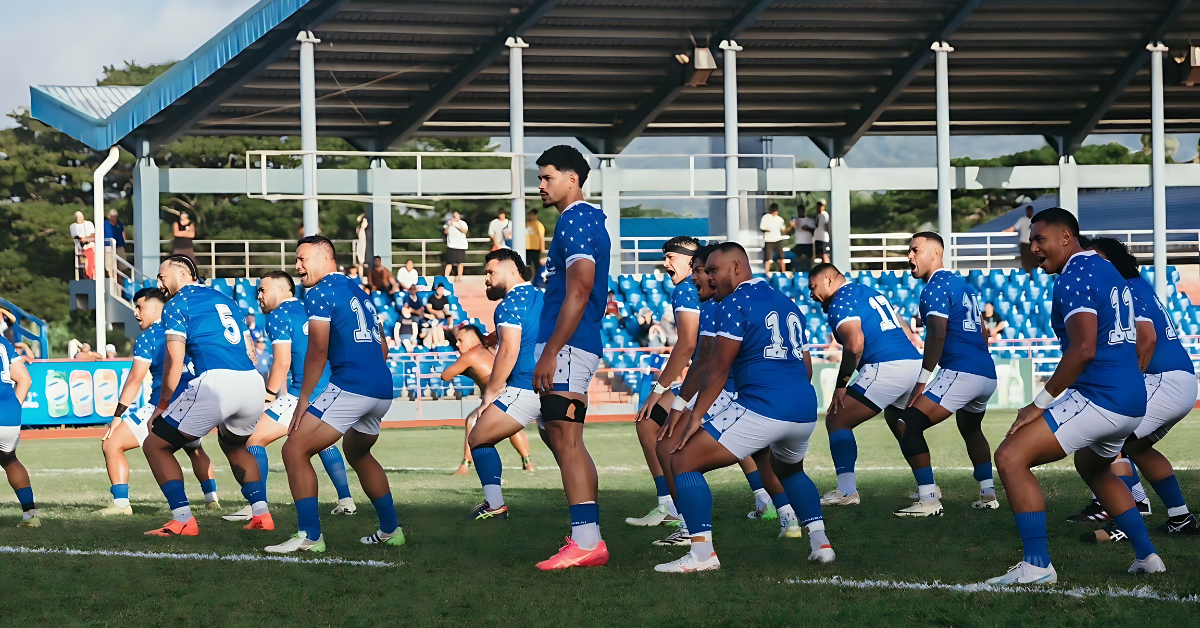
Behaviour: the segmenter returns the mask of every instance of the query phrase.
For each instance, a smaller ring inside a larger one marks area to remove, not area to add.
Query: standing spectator
[[[117,209],[111,209],[104,225],[105,233],[104,232],[106,265],[111,275],[115,275],[116,265],[115,258],[126,259],[126,244],[125,237],[126,225],[119,219]],[[113,249],[110,256],[107,246],[110,239],[114,241]]]
[[[1032,253],[1031,246],[1029,241],[1031,228],[1032,218],[1034,214],[1034,209],[1031,204],[1026,207],[1025,216],[1020,217],[1012,226],[1002,231],[1005,232],[1016,232],[1018,236],[1020,251],[1020,259],[1021,265],[1026,272],[1031,272],[1038,265]]]
[[[358,264],[354,264],[348,269],[347,273],[347,277],[355,281],[355,283],[359,285],[363,284],[363,278],[360,273]]]
[[[195,265],[195,257],[193,240],[195,239],[196,235],[195,225],[191,222],[187,212],[180,212],[178,220],[173,225],[173,254],[179,255],[183,255],[191,259]]]
[[[412,286],[416,285],[419,279],[419,274],[415,269],[413,260],[409,259],[402,268],[395,272],[395,278],[401,290],[407,290]]]
[[[795,244],[792,251],[796,258],[796,262],[793,271],[802,272],[808,272],[811,268],[813,257],[813,234],[816,228],[816,220],[806,215],[800,215],[792,220],[792,226]]]
[[[451,274],[452,266],[457,264],[457,278],[461,280],[467,247],[467,238],[468,224],[463,221],[459,212],[454,211],[450,220],[444,225],[444,231],[446,235],[447,255],[447,261],[444,275],[449,278]]]
[[[507,219],[506,212],[502,210],[498,212],[497,218],[492,220],[489,225],[488,236],[492,242],[492,251],[502,248],[511,248],[512,244],[512,225],[511,221]]]
[[[426,304],[426,316],[432,320],[439,321],[442,325],[447,326],[453,325],[453,315],[447,307],[449,303],[444,284],[438,284],[435,289],[435,295],[429,298]]]
[[[814,247],[813,260],[819,260],[823,263],[830,263],[830,249],[829,245],[830,241],[829,230],[829,215],[826,209],[826,200],[820,199],[817,204],[818,208],[818,213],[815,220],[816,224],[813,233],[813,243]]]
[[[992,303],[985,304],[981,321],[988,335],[988,340],[989,344],[998,341],[1000,334],[1007,326],[1006,321],[996,313]]]
[[[94,247],[96,230],[94,224],[90,221],[85,220],[83,213],[76,211],[75,216],[75,223],[70,226],[70,234],[75,244],[75,252],[77,259],[77,269],[81,260],[87,279],[95,279],[95,266]]]
[[[760,220],[760,229],[763,233],[764,245],[763,251],[765,272],[770,273],[772,261],[778,260],[781,272],[786,270],[786,260],[783,255],[782,244],[785,237],[782,232],[785,226],[785,221],[779,214],[779,208],[777,203],[771,203],[767,214],[764,214]]]
[[[79,361],[94,361],[102,359],[104,357],[94,351],[93,352],[89,343],[80,343],[78,352],[73,355],[72,359]]]
[[[542,278],[542,259],[546,250],[545,237],[545,227],[538,218],[538,211],[535,207],[527,211],[526,226],[526,257],[531,262],[529,266],[532,274],[531,282],[536,287],[544,287],[544,282]]]
[[[399,286],[389,269],[383,264],[380,256],[373,257],[373,265],[370,271],[368,281],[368,286],[372,292],[377,291],[384,292],[389,295],[393,295],[399,290]]]
[[[356,220],[356,238],[351,262],[355,265],[365,265],[367,245],[367,235],[369,224],[365,214],[360,214]]]

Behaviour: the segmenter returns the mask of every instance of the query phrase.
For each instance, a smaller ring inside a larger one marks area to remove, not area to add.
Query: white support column
[[[529,46],[519,37],[509,37],[506,42],[509,52],[510,137],[510,151],[515,154],[513,166],[514,174],[513,186],[516,197],[511,200],[511,216],[513,239],[512,249],[526,259],[526,222],[524,192],[524,158],[520,156],[524,151],[523,84],[523,49]]]
[[[149,142],[139,139],[136,143],[136,160],[133,172],[133,220],[135,247],[135,268],[147,278],[153,278],[157,276],[158,267],[161,262],[160,237],[159,171],[151,154]]]
[[[113,145],[105,159],[95,171],[92,184],[93,192],[93,222],[95,229],[93,248],[93,261],[96,332],[96,343],[93,349],[101,355],[105,354],[107,328],[106,311],[107,302],[105,290],[106,279],[105,275],[106,267],[104,228],[104,201],[105,185],[104,178],[119,159],[119,148]]]
[[[605,217],[606,228],[610,238],[610,251],[609,274],[614,278],[621,274],[623,269],[621,249],[620,210],[620,171],[615,166],[612,159],[602,159],[601,164],[601,207]]]
[[[954,186],[950,161],[950,111],[948,77],[948,54],[954,50],[947,42],[936,42],[931,48],[935,52],[936,68],[936,126],[938,230],[947,243],[953,243],[951,190]],[[955,268],[953,246],[948,246],[944,254],[944,264],[950,268]]]
[[[724,79],[724,118],[726,194],[726,238],[731,241],[738,241],[742,225],[740,220],[741,204],[738,195],[738,160],[736,156],[738,144],[738,122],[736,53],[743,49],[732,40],[725,40],[720,43],[720,49],[724,51],[723,75]]]
[[[831,187],[828,209],[830,214],[829,237],[832,250],[830,260],[843,273],[850,271],[850,171],[843,158],[836,158],[830,161]]]
[[[1078,218],[1078,174],[1077,165],[1072,155],[1064,155],[1059,158],[1059,196],[1058,203],[1059,207],[1066,209]]]
[[[1151,171],[1152,175],[1153,221],[1153,255],[1155,291],[1160,300],[1165,300],[1167,290],[1166,227],[1165,168],[1163,56],[1169,49],[1160,42],[1146,46],[1151,53],[1151,86],[1152,158]]]
[[[314,152],[317,148],[316,125],[314,52],[315,45],[321,41],[315,38],[312,31],[300,31],[296,38],[301,43],[299,59],[300,77],[301,150]],[[306,154],[302,156],[303,194],[307,197],[316,196],[316,155]],[[316,198],[307,198],[302,201],[303,213],[303,228],[305,236],[317,234],[319,229],[318,204]]]
[[[368,217],[370,228],[370,256],[363,260],[369,265],[373,264],[373,256],[381,257],[383,265],[390,270],[392,266],[391,225],[391,191],[389,185],[388,167],[382,157],[376,157],[371,160],[370,168],[372,199]]]

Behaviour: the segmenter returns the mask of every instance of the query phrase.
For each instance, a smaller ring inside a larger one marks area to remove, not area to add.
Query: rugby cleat
[[[367,545],[381,544],[393,546],[400,546],[405,544],[405,538],[402,529],[398,526],[395,531],[391,533],[385,533],[378,530],[370,536],[360,538],[360,542]]]
[[[1115,543],[1128,540],[1128,536],[1113,524],[1109,525],[1090,533],[1085,533],[1080,536],[1080,540],[1086,543]]]
[[[1045,585],[1057,582],[1057,574],[1052,565],[1045,568],[1037,567],[1024,561],[1022,561],[1008,570],[1005,575],[987,580],[986,584],[997,586],[1007,586],[1021,584],[1030,584]]]
[[[1140,514],[1144,517],[1148,517],[1152,514],[1150,501],[1148,497],[1142,501],[1136,503],[1137,508]]]
[[[222,519],[228,521],[250,521],[253,517],[253,511],[251,506],[248,505],[243,508],[231,514],[222,516]]]
[[[326,551],[326,545],[322,535],[315,540],[308,539],[306,533],[302,531],[297,533],[283,543],[264,548],[266,552],[275,553],[288,553],[302,551],[318,553],[322,553]]]
[[[916,501],[920,499],[920,494],[914,491],[907,496],[911,500]],[[942,493],[940,487],[935,485],[935,489],[934,493],[936,498],[940,500],[942,496]]]
[[[999,509],[1000,505],[998,499],[995,495],[983,496],[981,495],[980,499],[971,504],[972,508],[980,510]]]
[[[665,573],[687,573],[718,570],[720,567],[720,563],[715,553],[712,553],[706,560],[699,560],[690,551],[682,557],[674,561],[657,565],[654,568],[656,572]]]
[[[748,519],[774,520],[778,519],[778,513],[773,503],[768,503],[761,509],[757,508],[746,515]]]
[[[94,513],[104,517],[119,515],[132,515],[133,511],[131,506],[122,507],[117,507],[115,504],[94,512]]]
[[[1139,559],[1134,561],[1128,571],[1130,573],[1136,575],[1154,573],[1162,573],[1168,571],[1164,563],[1157,553],[1152,553],[1144,559]]]
[[[1200,534],[1200,527],[1194,514],[1189,513],[1169,518],[1166,524],[1161,527],[1160,531],[1171,534],[1195,535]]]
[[[861,503],[860,497],[858,492],[848,495],[844,494],[839,488],[822,495],[821,502],[821,506],[830,506],[857,505]]]
[[[264,513],[263,515],[253,516],[249,523],[243,528],[247,530],[260,530],[273,531],[275,528],[272,516],[268,513]]]
[[[1106,513],[1098,501],[1093,500],[1078,514],[1068,517],[1068,521],[1073,522],[1096,522],[1111,521],[1111,517]]]
[[[589,567],[606,565],[609,559],[609,553],[604,541],[600,541],[593,550],[584,550],[578,546],[572,538],[566,537],[567,543],[552,557],[535,565],[540,570],[545,571],[565,569],[575,567]]]
[[[653,541],[652,545],[659,546],[690,546],[691,542],[690,533],[680,527],[672,531],[668,536],[663,539]]]
[[[467,520],[483,520],[492,519],[505,520],[509,517],[507,506],[503,505],[498,508],[491,508],[489,504],[485,501],[475,506],[464,518]]]
[[[213,501],[205,503],[205,509],[209,511],[213,511],[222,509],[222,507],[218,501]]]
[[[933,499],[921,499],[915,502],[909,507],[894,511],[894,515],[900,517],[924,517],[943,516],[944,510],[939,500],[935,498]]]
[[[671,515],[665,506],[659,504],[645,516],[638,518],[628,518],[624,521],[630,525],[641,527],[651,527],[679,520],[678,518]]]
[[[340,514],[349,515],[355,514],[357,510],[356,504],[354,503],[353,498],[340,498],[337,505],[331,512],[331,514],[336,515]]]
[[[834,562],[836,555],[831,545],[823,545],[822,547],[811,552],[807,560],[826,564]]]
[[[788,519],[781,527],[781,531],[778,536],[778,538],[803,538],[803,528],[799,521],[793,518],[794,519]]]
[[[198,526],[195,518],[191,517],[187,522],[180,522],[173,519],[161,528],[143,533],[146,535],[163,537],[182,536],[198,536]]]
[[[40,517],[34,516],[27,519],[24,519],[16,526],[22,528],[37,528],[41,526]]]

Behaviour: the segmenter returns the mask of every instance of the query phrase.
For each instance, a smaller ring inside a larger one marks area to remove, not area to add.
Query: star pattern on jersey
[[[494,315],[494,326],[504,325],[522,326],[527,314],[535,293],[541,290],[530,285],[521,285],[510,290],[497,308]]]
[[[951,293],[953,287],[948,273],[935,272],[933,276],[921,294],[920,301],[922,318],[925,318],[925,314],[930,311],[941,312],[949,315],[949,310],[951,306]]]
[[[843,319],[857,316],[855,300],[856,295],[851,292],[853,289],[849,283],[843,288],[838,290],[834,295],[828,313],[830,327],[836,330],[837,326]]]
[[[332,289],[329,278],[334,275],[329,275],[324,278],[312,289],[307,292],[305,298],[305,304],[306,312],[310,317],[315,316],[323,318],[330,318],[332,305],[328,294]]]
[[[155,345],[162,335],[162,326],[160,322],[156,322],[150,326],[147,330],[138,335],[134,344],[134,357],[143,359],[149,361],[153,360],[156,347]]]
[[[564,261],[576,255],[596,256],[597,240],[595,234],[597,230],[605,231],[602,217],[598,220],[593,214],[597,213],[593,207],[591,212],[578,208],[582,205],[591,206],[581,202],[567,211],[565,215],[567,225],[555,239],[563,238],[563,253]]]
[[[699,332],[715,334],[716,330],[716,317],[719,306],[719,302],[714,300],[711,300],[701,303],[700,308]]]
[[[190,291],[191,286],[185,286],[182,290],[169,300],[161,316],[161,322],[166,330],[184,333],[187,331],[187,295]]]
[[[671,304],[673,310],[698,310],[700,306],[698,295],[694,284],[690,279],[686,279],[676,286],[671,295]]]

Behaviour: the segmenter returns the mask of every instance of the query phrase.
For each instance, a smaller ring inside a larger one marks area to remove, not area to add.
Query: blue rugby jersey
[[[675,314],[676,326],[679,320],[678,316],[680,312],[685,312],[699,315],[701,306],[695,285],[689,277],[684,279],[681,283],[675,285],[673,292],[671,294],[671,300],[672,310]],[[697,341],[692,356],[693,361],[699,355],[699,344]]]
[[[931,276],[920,297],[919,309],[922,320],[928,321],[930,315],[947,319],[947,328],[944,347],[938,364],[943,368],[995,379],[996,375],[995,367],[981,329],[981,309],[977,294],[961,275],[945,269],[940,269]]]
[[[1144,416],[1146,406],[1146,396],[1136,354],[1136,330],[1135,307],[1132,291],[1126,281],[1109,262],[1091,250],[1073,255],[1054,284],[1051,318],[1052,328],[1060,340],[1061,350],[1065,353],[1070,345],[1065,322],[1074,314],[1085,312],[1097,317],[1097,332],[1095,356],[1071,386],[1091,402],[1112,412],[1132,417]]]
[[[166,341],[164,328],[161,320],[154,323],[135,338],[133,353],[133,359],[148,362],[152,383],[151,395],[149,403],[152,407],[157,405],[161,399],[161,391],[166,354]],[[180,395],[194,377],[194,368],[189,360],[182,369],[180,379],[172,395],[172,401]]]
[[[508,386],[532,391],[532,376],[536,363],[534,356],[538,333],[538,328],[544,301],[544,292],[526,282],[513,287],[498,305],[494,313],[494,325],[497,330],[501,327],[518,328],[521,333],[521,337],[518,358],[506,382]]]
[[[807,347],[806,320],[793,301],[771,287],[760,277],[743,283],[721,302],[717,315],[718,336],[740,341],[741,345],[732,370],[740,405],[767,418],[793,422],[815,422],[817,414],[815,390],[809,380],[802,353]]]
[[[850,321],[859,321],[864,337],[863,352],[857,366],[902,360],[921,359],[921,355],[912,344],[901,326],[900,319],[884,295],[869,287],[847,281],[835,294],[828,311],[829,324],[833,329],[833,335],[838,342],[844,344],[838,330],[841,324]]]
[[[555,328],[566,293],[567,269],[574,261],[587,260],[595,263],[595,275],[592,290],[577,328],[566,344],[598,356],[602,354],[601,323],[606,308],[610,254],[610,241],[605,225],[605,216],[599,208],[579,200],[567,208],[558,219],[547,257],[544,303],[537,338],[538,344],[547,342]]]
[[[13,345],[4,337],[0,335],[0,426],[9,427],[21,425],[21,405],[15,394],[15,384],[12,379],[10,371],[12,363],[20,359]]]
[[[1135,315],[1137,321],[1147,321],[1153,324],[1156,335],[1156,340],[1153,355],[1146,369],[1146,374],[1158,374],[1171,371],[1182,371],[1194,374],[1194,366],[1186,349],[1183,347],[1178,333],[1150,284],[1140,277],[1126,280],[1135,302]]]
[[[714,338],[717,334],[717,327],[716,316],[720,306],[720,302],[715,299],[711,299],[700,304],[700,314],[699,337],[709,336]],[[724,390],[731,393],[736,392],[735,382],[731,371],[730,375],[725,383]],[[699,349],[699,339],[698,337],[697,350]]]
[[[328,322],[330,326],[328,353],[328,364],[331,372],[329,382],[345,391],[362,396],[380,399],[392,399],[392,384],[391,375],[383,355],[382,342],[377,315],[374,305],[354,280],[338,273],[329,273],[305,294],[305,308],[310,320]]]
[[[245,338],[248,330],[242,319],[240,307],[233,301],[218,291],[199,284],[190,284],[182,288],[166,303],[161,320],[166,336],[184,337],[186,344],[186,351],[195,369],[196,375],[212,370],[255,371],[255,366],[248,355]]]
[[[266,335],[271,345],[280,344],[289,344],[291,359],[286,388],[289,395],[299,396],[301,389],[308,343],[308,317],[304,303],[295,298],[291,298],[284,301],[267,315]],[[330,378],[331,370],[327,362],[321,378],[315,387],[309,401],[314,401],[325,388]]]

